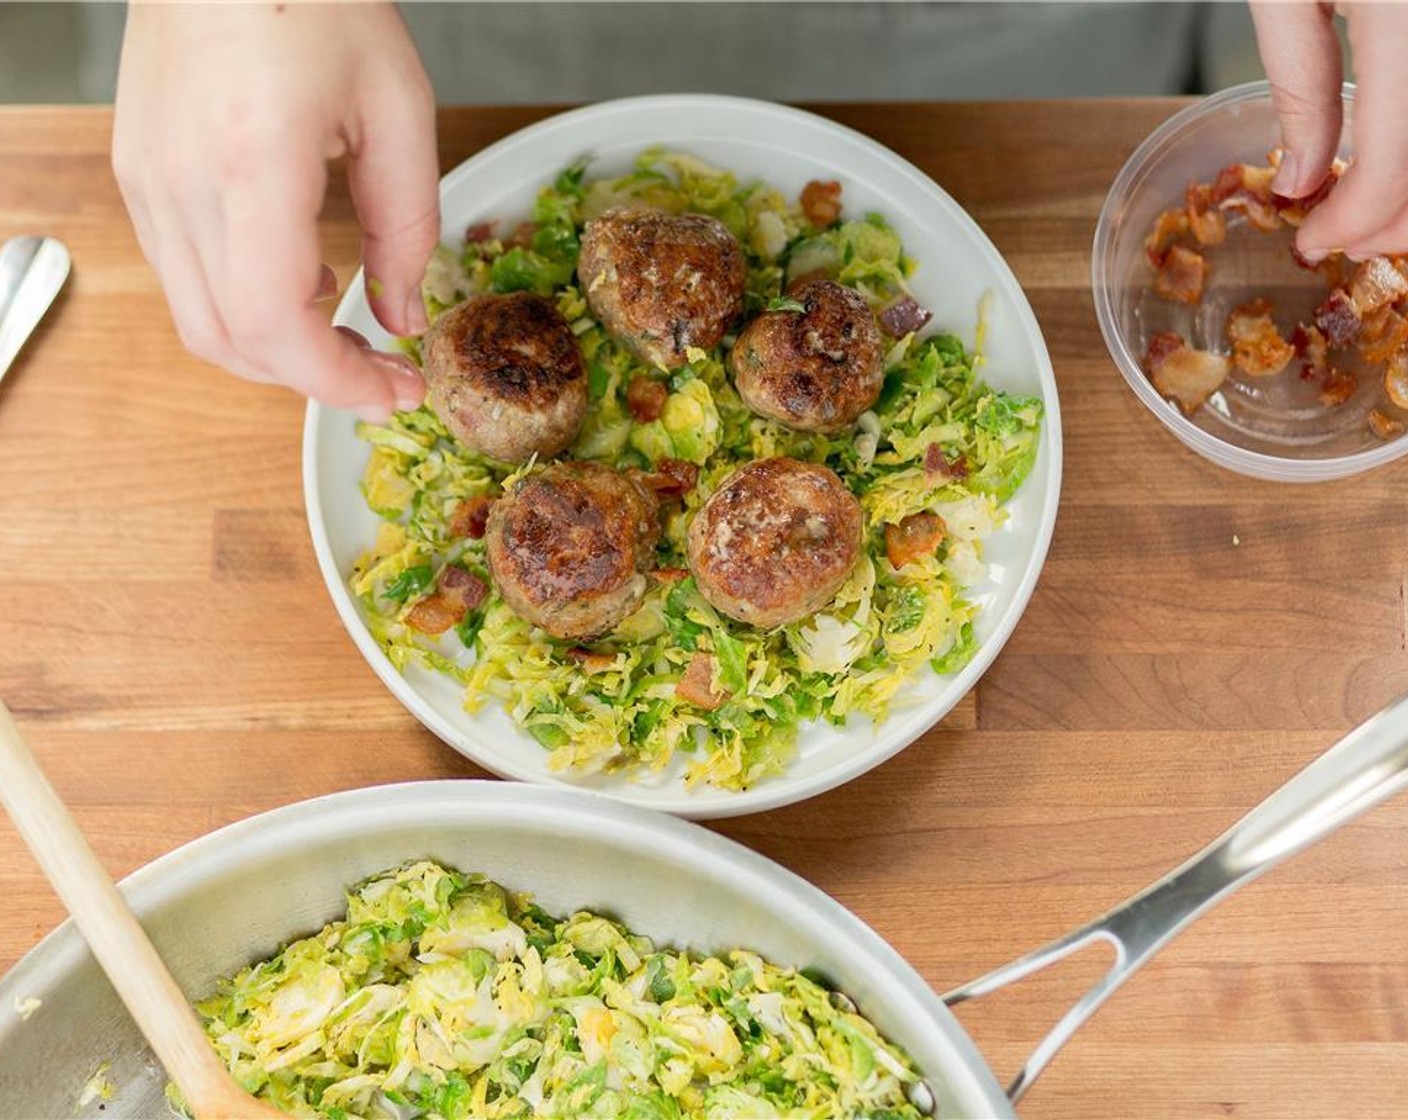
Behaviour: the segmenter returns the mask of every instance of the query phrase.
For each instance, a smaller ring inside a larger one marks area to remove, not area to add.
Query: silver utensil
[[[19,351],[43,317],[67,279],[71,268],[70,254],[62,242],[50,237],[20,236],[7,241],[0,249],[0,381],[4,377]]]

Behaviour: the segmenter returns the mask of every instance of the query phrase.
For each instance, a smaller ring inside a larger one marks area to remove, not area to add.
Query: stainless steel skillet
[[[941,1117],[1010,1117],[1015,1102],[1074,1030],[1140,965],[1190,922],[1226,895],[1408,785],[1408,701],[1406,696],[1357,729],[1179,869],[1091,924],[939,999],[913,970],[871,930],[816,888],[749,850],[691,824],[591,794],[487,782],[430,782],[359,790],[308,801],[241,822],[181,848],[127,878],[122,888],[188,994],[204,994],[216,979],[336,915],[343,885],[408,858],[428,855],[533,891],[549,911],[588,905],[610,911],[660,941],[716,949],[747,945],[776,960],[821,969],[918,1062]],[[50,935],[0,982],[0,1118],[72,1116],[80,1088],[104,1060],[116,1093],[99,1114],[96,1101],[77,1115],[146,1118],[164,1115],[163,1078],[78,936],[67,924]],[[1039,1045],[1006,1094],[946,1005],[987,994],[1098,940],[1114,945],[1116,961],[1109,971]],[[28,1022],[14,1012],[16,1000],[42,1000]]]

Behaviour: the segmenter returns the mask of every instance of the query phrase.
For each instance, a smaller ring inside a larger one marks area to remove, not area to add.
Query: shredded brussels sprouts
[[[975,357],[954,335],[906,336],[891,349],[882,396],[851,432],[828,436],[791,431],[748,410],[725,371],[730,338],[712,352],[692,351],[689,365],[671,375],[660,418],[638,423],[625,405],[626,387],[647,369],[593,319],[573,276],[583,222],[612,206],[630,204],[713,214],[738,237],[748,257],[747,314],[785,305],[784,282],[822,269],[859,291],[877,308],[903,296],[914,264],[882,217],[872,214],[819,231],[809,226],[798,205],[763,183],[746,184],[685,154],[654,150],[641,155],[634,172],[618,179],[588,179],[582,167],[569,168],[537,198],[531,235],[509,249],[497,236],[468,241],[459,252],[441,248],[424,291],[431,316],[475,292],[526,289],[551,295],[578,337],[589,378],[590,409],[571,456],[649,470],[666,457],[699,465],[699,482],[680,506],[664,507],[659,569],[685,568],[685,532],[690,518],[725,475],[754,458],[782,455],[829,465],[859,498],[866,517],[865,556],[836,600],[814,616],[769,633],[720,616],[689,581],[659,580],[637,613],[585,650],[555,640],[517,618],[493,593],[447,636],[433,640],[406,623],[407,616],[452,565],[487,578],[483,541],[455,536],[448,526],[462,502],[501,493],[509,470],[461,447],[426,407],[358,431],[373,447],[361,486],[369,506],[384,519],[381,532],[349,577],[376,638],[398,669],[417,662],[462,681],[469,712],[495,699],[548,750],[552,769],[603,772],[659,769],[684,753],[686,781],[742,790],[784,771],[805,720],[885,719],[902,685],[927,665],[940,674],[956,672],[974,655],[974,607],[962,591],[983,579],[982,540],[1005,519],[1002,505],[1028,476],[1038,449],[1042,402],[991,389],[975,375]],[[887,557],[885,528],[923,511],[939,512],[948,530],[936,553],[896,569]],[[714,687],[729,697],[712,711],[676,694],[676,686],[697,651],[712,657]]]
[[[905,1093],[917,1077],[910,1061],[846,1000],[793,969],[779,967],[744,949],[710,957],[658,946],[608,918],[584,911],[560,919],[484,877],[421,861],[373,876],[348,891],[346,916],[219,984],[217,994],[196,1006],[212,1044],[241,1086],[292,1116],[348,1120],[484,1120],[527,1117],[616,1118],[626,1120],[754,1120],[766,1117],[919,1120]]]

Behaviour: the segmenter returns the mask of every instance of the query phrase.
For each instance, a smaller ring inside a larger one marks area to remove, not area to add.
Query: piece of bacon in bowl
[[[1297,199],[1273,194],[1271,198],[1279,213],[1282,221],[1293,228],[1299,228],[1311,211],[1326,199],[1330,192],[1337,183],[1347,165],[1342,160],[1336,160],[1324,179],[1318,187],[1308,195]],[[1280,159],[1276,158],[1275,165],[1279,169]]]
[[[1156,268],[1161,266],[1169,249],[1189,228],[1189,216],[1186,208],[1170,208],[1160,213],[1145,241],[1146,253],[1151,264]]]
[[[1408,280],[1387,257],[1379,256],[1357,265],[1350,283],[1348,294],[1361,316],[1365,317],[1408,296]]]
[[[837,181],[812,180],[805,185],[800,196],[800,204],[805,217],[814,227],[823,228],[831,226],[840,219],[842,208],[841,198],[843,186]]]
[[[1231,370],[1231,361],[1221,354],[1190,348],[1182,337],[1172,332],[1163,332],[1150,339],[1145,358],[1145,368],[1156,389],[1164,396],[1175,401],[1186,415],[1192,415],[1225,381]]]
[[[663,413],[668,397],[668,389],[664,382],[654,378],[638,375],[633,377],[627,387],[626,396],[627,407],[634,419],[641,423],[649,423],[659,418]]]
[[[1362,315],[1359,309],[1346,291],[1340,287],[1332,291],[1314,313],[1315,324],[1324,334],[1331,347],[1343,347],[1349,345],[1359,333]]]
[[[439,587],[442,594],[448,599],[463,606],[468,610],[478,609],[488,597],[489,589],[487,584],[481,577],[458,565],[450,565],[445,568],[440,577]]]
[[[1224,211],[1241,211],[1255,228],[1268,232],[1281,228],[1281,218],[1270,190],[1270,185],[1276,174],[1275,166],[1257,167],[1245,164],[1234,164],[1222,169],[1212,187],[1212,198],[1216,205]]]
[[[1321,403],[1329,407],[1338,407],[1350,399],[1358,386],[1358,379],[1353,373],[1332,366],[1323,380],[1319,396]]]
[[[1185,194],[1186,226],[1201,247],[1209,247],[1221,244],[1226,239],[1226,215],[1213,204],[1211,184],[1194,182],[1188,184]]]
[[[932,312],[921,306],[910,296],[904,296],[888,305],[879,313],[878,318],[882,329],[893,338],[902,338],[921,329],[932,319]]]
[[[1408,410],[1408,352],[1400,352],[1391,356],[1386,364],[1384,379],[1385,392],[1391,402],[1400,409]]]
[[[1400,421],[1377,409],[1372,409],[1368,415],[1367,422],[1370,429],[1379,439],[1388,440],[1404,433],[1404,424]]]
[[[1303,360],[1302,377],[1307,380],[1323,376],[1328,370],[1328,360],[1329,344],[1323,332],[1313,324],[1299,323],[1293,333],[1292,341],[1296,354]]]
[[[1373,364],[1386,363],[1394,354],[1408,349],[1408,321],[1391,306],[1384,306],[1364,317],[1358,340],[1358,352],[1364,361]]]
[[[1201,299],[1207,272],[1206,259],[1196,251],[1181,245],[1173,245],[1164,256],[1155,280],[1155,290],[1166,299],[1194,304]]]
[[[488,516],[494,500],[487,496],[480,495],[467,498],[461,501],[456,507],[450,518],[448,528],[452,537],[457,538],[482,539],[486,531]]]
[[[1271,315],[1272,307],[1268,300],[1258,298],[1236,308],[1230,313],[1226,326],[1227,338],[1233,349],[1233,361],[1238,370],[1250,377],[1256,378],[1274,375],[1285,369],[1295,355],[1295,348],[1280,335]]]

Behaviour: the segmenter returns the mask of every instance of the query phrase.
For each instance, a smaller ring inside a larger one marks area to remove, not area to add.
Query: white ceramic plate
[[[309,405],[305,426],[303,471],[307,512],[319,565],[342,620],[372,668],[407,709],[444,741],[497,775],[535,782],[584,785],[639,804],[695,818],[722,817],[773,808],[823,792],[867,771],[904,748],[951,709],[991,664],[1029,601],[1051,537],[1058,503],[1061,463],[1061,426],[1054,377],[1039,327],[1014,277],[984,233],[953,200],[916,168],[869,138],[811,114],[763,102],[712,96],[662,96],[609,102],[556,116],[499,141],[451,172],[441,183],[443,233],[450,242],[474,221],[526,217],[538,191],[566,165],[591,156],[590,175],[623,173],[641,150],[659,144],[684,150],[747,179],[762,178],[793,196],[811,179],[837,179],[847,214],[878,211],[888,219],[919,266],[911,284],[918,302],[934,311],[934,328],[954,331],[972,345],[980,300],[990,292],[984,376],[996,387],[1042,398],[1046,410],[1040,449],[1032,474],[1008,506],[1009,520],[987,543],[988,579],[968,592],[981,608],[976,626],[981,648],[962,672],[943,679],[924,669],[881,727],[856,718],[843,730],[820,724],[802,727],[798,754],[784,774],[743,792],[683,787],[678,764],[652,776],[576,777],[548,772],[546,751],[493,703],[472,717],[462,709],[462,691],[454,681],[416,667],[400,674],[372,640],[345,577],[375,535],[377,520],[358,491],[369,448],[355,437],[352,414]],[[339,307],[335,322],[354,327],[380,348],[391,343],[369,310],[359,275]]]

